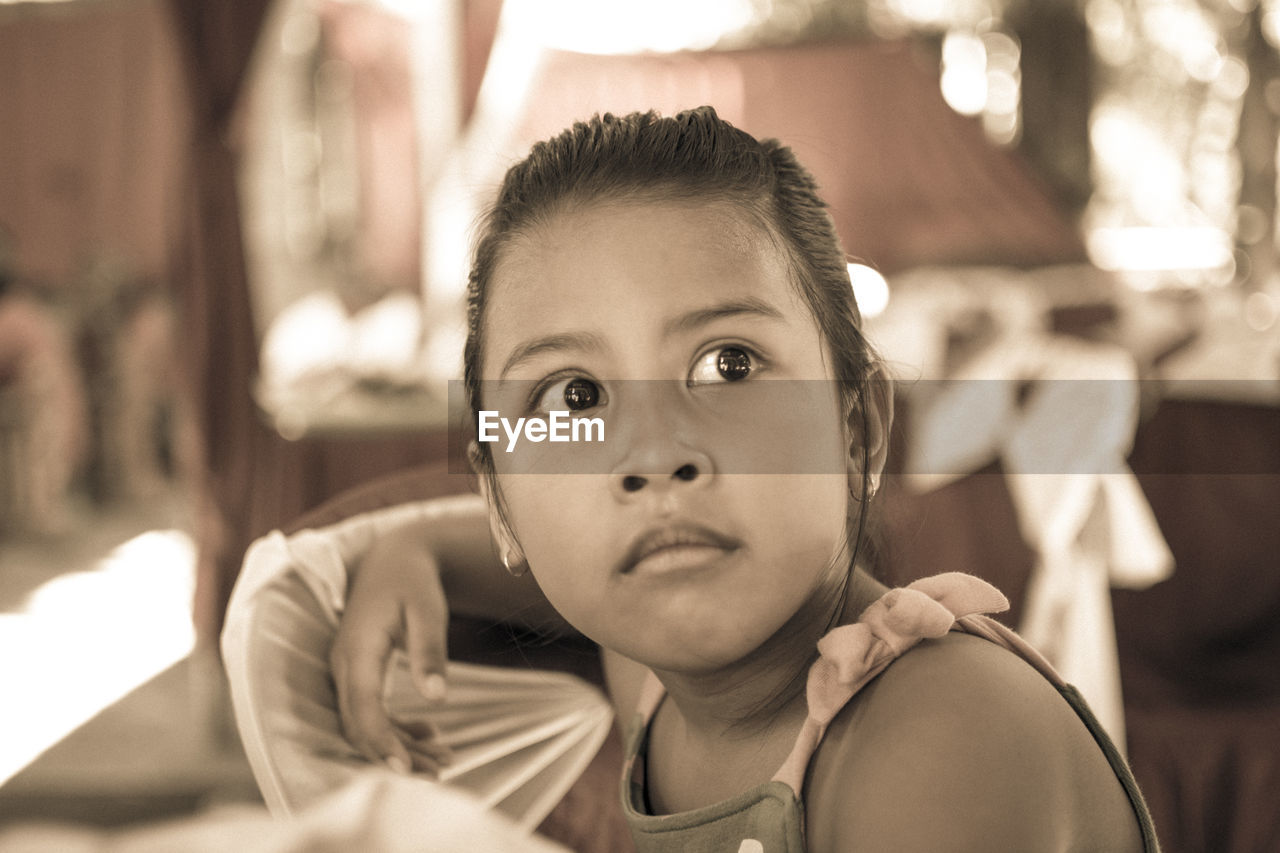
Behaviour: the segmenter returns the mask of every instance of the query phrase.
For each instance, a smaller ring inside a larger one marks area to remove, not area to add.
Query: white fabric
[[[1040,556],[1028,587],[1021,634],[1051,661],[1064,678],[1078,687],[1116,744],[1124,744],[1123,707],[1109,587],[1142,588],[1168,578],[1173,571],[1173,560],[1136,478],[1125,463],[1137,425],[1139,384],[1132,358],[1118,348],[1061,337],[1021,333],[999,337],[925,404],[920,423],[910,438],[907,469],[917,488],[936,488],[1000,458],[1024,537]],[[1019,382],[1032,380],[1025,403],[1019,404]]]
[[[276,531],[252,544],[232,596],[221,642],[239,729],[251,766],[271,812],[289,816],[349,783],[371,766],[343,737],[327,657],[344,604],[348,566],[357,563],[379,532],[415,519],[425,520],[453,500],[475,500],[466,497],[405,504],[358,516],[327,528],[304,531],[288,537]],[[537,825],[556,804],[599,749],[612,723],[612,709],[600,690],[566,673],[450,664],[446,674],[449,689],[443,706],[428,707],[412,685],[404,655],[394,654],[386,698],[395,719],[430,719],[455,753],[455,760],[441,775],[442,782],[505,814],[527,830]],[[408,780],[419,784],[425,803],[438,794],[441,785],[422,777]]]
[[[386,770],[367,768],[346,785],[288,819],[275,818],[262,807],[222,807],[192,817],[118,829],[99,829],[48,823],[23,824],[0,830],[0,848],[8,853],[158,853],[225,853],[303,853],[307,851],[376,851],[390,853],[569,853],[563,846],[534,835],[478,804],[474,799],[443,786],[436,786],[425,796],[421,780],[402,778]]]

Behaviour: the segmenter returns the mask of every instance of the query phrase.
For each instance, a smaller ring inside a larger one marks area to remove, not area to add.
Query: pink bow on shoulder
[[[818,643],[820,658],[810,669],[807,686],[809,717],[824,727],[859,689],[878,674],[894,659],[923,639],[945,636],[957,619],[973,614],[1001,612],[1009,608],[1008,600],[992,585],[974,576],[953,572],[924,578],[904,587],[891,590],[867,608],[855,623],[839,627],[826,634]]]

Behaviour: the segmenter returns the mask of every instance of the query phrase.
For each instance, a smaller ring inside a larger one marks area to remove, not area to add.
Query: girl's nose
[[[610,472],[610,490],[619,501],[630,501],[676,489],[698,488],[708,483],[715,473],[712,459],[704,449],[707,436],[701,433],[686,409],[682,394],[684,386],[662,381],[640,381],[629,384],[625,389],[629,398],[625,417],[620,417],[615,438],[624,450]],[[614,400],[621,400],[622,388]]]
[[[611,490],[618,499],[626,501],[638,498],[642,495],[682,488],[698,488],[708,483],[714,473],[713,464],[709,456],[671,437],[666,437],[641,448],[637,448],[623,459],[610,475]]]

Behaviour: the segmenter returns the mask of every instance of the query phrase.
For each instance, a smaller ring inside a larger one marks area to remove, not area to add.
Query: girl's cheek
[[[593,528],[590,522],[592,507],[599,507],[599,495],[589,494],[588,488],[601,488],[596,484],[588,484],[593,478],[569,477],[560,475],[517,474],[504,476],[500,479],[514,531],[532,566],[554,566],[590,551],[590,539],[583,533]]]
[[[719,390],[717,398],[702,409],[698,430],[706,448],[713,453],[719,472],[738,474],[842,474],[845,470],[844,451],[845,433],[831,383],[824,380],[761,380]]]
[[[594,420],[566,418],[553,421],[542,419],[542,425],[530,427],[527,423],[516,433],[504,435],[502,446],[495,444],[493,452],[495,469],[499,475],[517,481],[527,477],[608,473],[612,466],[611,460],[619,442],[611,437],[616,433],[603,418]]]

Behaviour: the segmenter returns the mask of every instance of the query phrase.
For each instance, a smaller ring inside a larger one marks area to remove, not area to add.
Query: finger
[[[405,612],[406,649],[410,665],[411,676],[418,691],[430,704],[442,703],[446,693],[445,666],[447,659],[447,617],[433,618],[416,607],[406,607]]]
[[[426,752],[445,764],[451,763],[454,756],[453,750],[442,740],[439,729],[433,724],[426,721],[417,720],[398,723],[402,739],[409,750],[417,749]]]
[[[442,763],[430,755],[411,750],[412,762],[411,766],[412,772],[425,774],[434,779],[438,779],[443,769]]]
[[[454,757],[452,751],[441,744],[414,744],[407,747],[407,751],[411,757],[427,759],[440,768],[448,766],[453,763]]]
[[[411,763],[409,755],[397,736],[382,702],[382,689],[386,664],[391,648],[390,636],[380,633],[364,645],[346,645],[334,655],[332,663],[342,729],[348,740],[368,759],[407,772]]]
[[[412,759],[414,768],[429,767],[438,772],[453,763],[454,759],[453,752],[446,746],[437,742],[428,742],[414,741],[406,744],[406,748]]]
[[[441,733],[439,728],[433,721],[419,718],[410,720],[399,720],[395,722],[402,732],[407,733],[413,740],[432,741],[440,741]]]
[[[441,771],[453,761],[453,753],[441,743],[426,742],[407,739],[403,731],[397,734],[401,738],[404,757],[395,757],[384,763],[394,771],[401,774],[422,773],[438,778]]]
[[[441,767],[438,762],[427,756],[420,756],[420,754],[413,753],[413,760],[411,771],[417,774],[423,774],[439,781]]]

